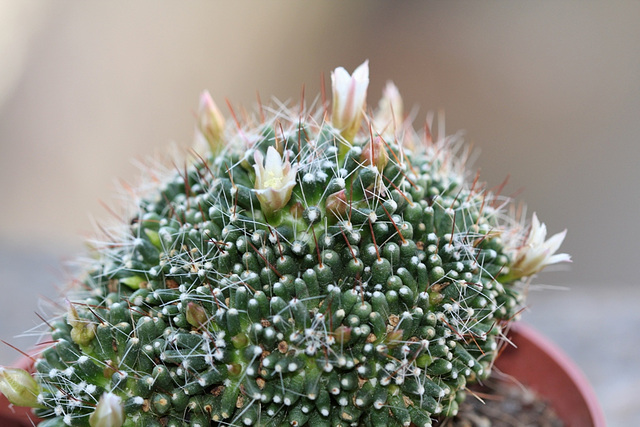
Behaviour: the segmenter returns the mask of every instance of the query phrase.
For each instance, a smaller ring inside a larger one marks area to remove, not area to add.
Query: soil
[[[543,400],[531,390],[519,384],[494,378],[490,378],[482,387],[474,386],[471,393],[461,405],[457,416],[451,419],[445,419],[433,424],[438,427],[563,427],[564,423],[555,413],[551,405]]]

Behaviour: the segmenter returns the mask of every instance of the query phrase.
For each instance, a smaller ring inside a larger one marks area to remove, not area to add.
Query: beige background
[[[555,338],[577,360],[598,391],[611,425],[640,425],[633,396],[640,385],[635,352],[639,334],[637,259],[640,171],[637,166],[640,155],[640,2],[383,2],[377,1],[269,2],[138,1],[134,3],[0,0],[0,265],[3,290],[20,291],[0,300],[0,338],[7,339],[35,323],[33,294],[53,295],[63,276],[59,262],[81,250],[82,236],[93,232],[91,219],[109,216],[98,200],[113,206],[116,178],[135,183],[137,171],[132,161],[167,149],[173,143],[184,148],[190,146],[199,91],[207,87],[222,107],[225,98],[251,109],[258,89],[264,101],[272,95],[282,99],[298,99],[303,83],[309,100],[318,91],[321,76],[340,64],[351,70],[368,57],[371,70],[370,101],[375,103],[386,80],[394,79],[409,106],[418,105],[418,126],[428,110],[444,109],[449,133],[465,129],[466,139],[481,151],[475,163],[491,186],[511,175],[507,193],[525,189],[521,196],[553,232],[569,227],[564,250],[574,255],[573,265],[539,277],[539,283],[572,288],[569,292],[549,291],[533,295],[530,321]],[[16,353],[4,347],[1,361],[9,363]]]

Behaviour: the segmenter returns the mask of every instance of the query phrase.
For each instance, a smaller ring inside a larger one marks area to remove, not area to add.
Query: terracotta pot
[[[566,427],[606,427],[604,415],[593,390],[584,375],[574,363],[557,347],[541,334],[525,324],[515,323],[508,336],[517,348],[509,345],[496,362],[496,367],[501,371],[514,377],[520,382],[528,386],[549,401],[558,415],[564,422]]]
[[[512,376],[522,383],[530,387],[550,402],[567,427],[607,427],[602,410],[592,389],[583,374],[566,355],[547,339],[530,327],[523,324],[514,324],[508,337],[517,347],[508,346],[496,363],[496,367],[502,372]],[[0,394],[0,427],[29,427],[33,425],[29,419],[36,420],[28,408],[9,408],[7,400]],[[25,357],[15,366],[27,370],[31,369],[31,360]]]

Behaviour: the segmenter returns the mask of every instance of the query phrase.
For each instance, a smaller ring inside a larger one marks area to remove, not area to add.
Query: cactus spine
[[[429,129],[421,135],[403,121],[401,100],[394,85],[388,86],[375,116],[364,113],[369,66],[365,63],[352,75],[338,68],[332,76],[334,101],[332,123],[323,107],[308,111],[281,107],[239,126],[227,126],[208,94],[202,96],[197,134],[209,147],[183,170],[176,171],[137,201],[135,214],[112,241],[97,249],[97,258],[72,296],[68,312],[50,322],[53,341],[36,362],[38,415],[45,420],[40,426],[204,426],[208,425],[429,426],[435,417],[455,415],[467,384],[489,376],[502,332],[523,304],[521,274],[510,269],[516,259],[522,260],[527,231],[507,211],[508,200],[465,181],[464,161],[455,156],[460,144],[452,137],[433,141]],[[548,252],[536,265],[528,259],[526,275],[532,275],[547,264],[568,259]]]

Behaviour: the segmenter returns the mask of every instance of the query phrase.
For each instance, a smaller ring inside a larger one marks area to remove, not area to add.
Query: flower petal
[[[256,177],[254,185],[254,190],[264,213],[268,215],[276,211],[286,205],[289,201],[291,197],[292,191],[296,184],[297,165],[292,165],[287,158],[284,162],[278,151],[272,146],[268,147],[265,159],[261,152],[256,151],[254,155],[255,164],[254,167]]]
[[[572,258],[567,254],[555,254],[564,240],[567,230],[558,233],[546,240],[547,229],[545,224],[540,222],[535,212],[532,216],[531,226],[525,242],[516,252],[515,256],[515,260],[512,265],[512,270],[509,276],[510,280],[530,276],[536,274],[549,265],[561,262],[570,262]]]
[[[369,80],[369,75],[368,60],[356,68],[352,76],[343,67],[339,67],[334,70],[331,76],[332,82],[333,103],[332,114],[332,123],[334,127],[340,130],[342,135],[347,141],[351,141],[360,127],[366,102],[366,97]]]

